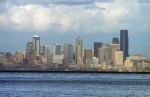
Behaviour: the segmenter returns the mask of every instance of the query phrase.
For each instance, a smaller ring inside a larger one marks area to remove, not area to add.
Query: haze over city
[[[129,54],[132,54],[136,52],[146,55],[150,57],[150,51],[149,53],[150,43],[149,45],[150,37],[149,39],[150,34],[149,29],[150,31],[150,12],[149,14],[150,6],[150,0],[72,0],[74,1],[66,0],[41,0],[43,1],[35,0],[12,0],[14,1],[8,0],[0,0],[0,40],[1,38],[0,45],[1,45],[0,52],[6,52],[8,51],[13,53],[17,50],[26,50],[26,42],[32,41],[32,35],[39,35],[41,38],[41,45],[50,45],[52,50],[53,43],[58,43],[62,45],[69,42],[73,44],[75,48],[75,39],[80,36],[84,41],[84,47],[93,49],[93,43],[97,41],[98,42],[111,43],[114,36],[120,38],[119,34],[121,29],[127,29],[129,33]]]

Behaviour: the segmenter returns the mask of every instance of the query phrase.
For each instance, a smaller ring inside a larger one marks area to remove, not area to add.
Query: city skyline
[[[27,42],[32,41],[30,37],[34,35],[39,35],[41,38],[41,43],[39,44],[46,45],[50,45],[51,49],[53,47],[53,43],[58,43],[62,45],[69,42],[73,43],[74,48],[75,46],[75,39],[80,36],[84,41],[84,48],[94,49],[93,44],[95,42],[101,42],[110,44],[112,42],[112,38],[117,37],[119,38],[119,33],[121,29],[127,29],[129,32],[129,54],[134,54],[132,53],[138,52],[148,56],[150,56],[150,51],[149,53],[150,43],[149,45],[150,38],[147,36],[150,36],[149,30],[150,30],[149,24],[150,22],[149,14],[150,4],[148,0],[79,0],[72,0],[74,1],[66,0],[46,0],[42,1],[36,0],[31,1],[29,0],[24,1],[22,0],[13,0],[15,1],[7,0],[0,0],[0,37],[1,41],[0,42],[1,47],[0,50],[2,52],[10,52],[15,53],[16,50],[25,50],[25,46]]]

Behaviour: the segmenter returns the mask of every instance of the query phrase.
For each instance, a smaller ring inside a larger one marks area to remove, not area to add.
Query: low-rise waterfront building
[[[97,69],[97,68],[99,64],[99,59],[95,57],[90,58],[92,59],[88,58],[90,59],[86,59],[86,69]]]
[[[136,54],[131,55],[128,57],[126,59],[124,63],[124,67],[125,66],[127,70],[138,70],[145,69],[145,68],[150,66],[150,58],[144,55],[136,53]]]

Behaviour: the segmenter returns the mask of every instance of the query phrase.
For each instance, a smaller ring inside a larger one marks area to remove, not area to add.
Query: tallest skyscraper
[[[128,43],[129,42],[128,35],[128,30],[121,30],[120,33],[120,50],[123,51],[123,63],[125,60],[127,56],[128,58],[128,46],[129,48]]]

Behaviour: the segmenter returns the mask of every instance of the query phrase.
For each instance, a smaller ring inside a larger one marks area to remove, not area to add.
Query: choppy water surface
[[[0,97],[150,97],[150,75],[148,74],[111,74],[91,73],[0,73]]]

